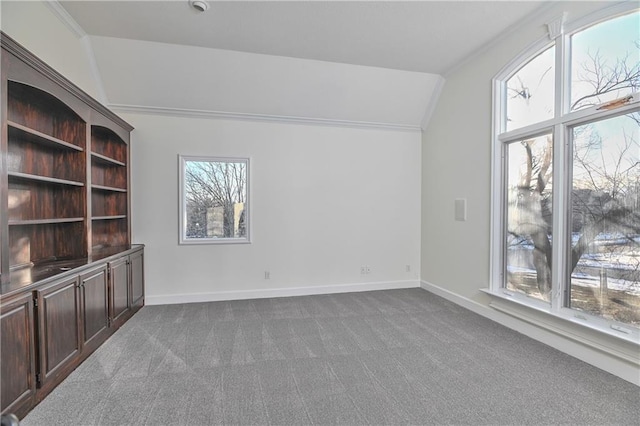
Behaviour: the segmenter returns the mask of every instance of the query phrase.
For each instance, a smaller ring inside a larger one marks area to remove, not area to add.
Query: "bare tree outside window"
[[[248,242],[248,159],[208,158],[182,156],[180,160],[181,168],[181,243]]]
[[[516,142],[508,146],[507,214],[507,272],[506,287],[512,290],[519,290],[544,300],[549,300],[548,294],[551,290],[552,234],[552,166],[553,140],[551,134]]]
[[[533,59],[519,70],[507,83],[507,109],[506,130],[511,130],[552,118],[554,114],[554,101],[555,69],[554,61],[555,55],[555,48],[551,47]]]
[[[640,326],[640,113],[635,109],[630,113],[612,115],[568,127],[570,163],[565,172],[569,207],[567,229],[552,230],[553,217],[552,198],[553,138],[550,134],[509,142],[506,148],[506,214],[505,218],[506,270],[505,287],[544,301],[550,302],[552,286],[566,283],[565,306],[601,317]],[[570,111],[592,107],[618,99],[623,106],[640,87],[640,57],[637,28],[638,12],[594,26],[574,35],[572,63]],[[544,121],[549,118],[550,107],[538,108],[540,115],[533,118],[531,105],[542,104],[549,105],[548,92],[539,99],[535,99],[550,70],[547,50],[539,59],[533,59],[507,81],[507,104],[506,129],[511,129],[512,116],[526,118],[525,124]],[[553,259],[552,246],[554,234],[562,231],[567,233],[567,269],[560,283],[552,283]]]
[[[571,92],[570,111],[586,108],[624,97],[640,89],[640,58],[639,13],[633,13],[598,24],[572,36],[571,75]]]
[[[597,315],[614,317],[623,322],[640,324],[640,145],[638,140],[640,113],[633,113],[573,128],[573,148],[571,206],[571,255],[570,260],[571,282],[569,303],[572,308],[588,311]]]

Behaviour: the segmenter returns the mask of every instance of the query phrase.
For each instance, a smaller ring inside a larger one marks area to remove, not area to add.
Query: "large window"
[[[637,337],[640,330],[640,95],[640,11],[619,9],[614,16],[551,34],[548,41],[540,43],[498,75],[494,81],[493,229],[492,238],[492,292],[558,316],[586,322],[593,328]]]
[[[180,244],[235,243],[249,242],[249,220],[248,187],[249,159],[180,156]]]

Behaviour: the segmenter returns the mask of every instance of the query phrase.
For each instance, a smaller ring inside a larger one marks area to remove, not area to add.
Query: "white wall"
[[[92,36],[91,41],[110,102],[115,106],[193,110],[275,117],[290,117],[372,123],[382,123],[419,129],[426,111],[434,100],[432,94],[440,79],[432,74],[326,62],[321,61],[144,41]]]
[[[1,30],[7,34],[72,82],[96,99],[103,101],[100,82],[92,68],[87,44],[89,40],[85,37],[81,38],[71,30],[41,1],[10,1],[0,0]]]
[[[533,43],[547,35],[546,23],[552,21],[566,11],[569,22],[596,10],[612,6],[611,2],[561,2],[524,25],[520,25],[510,34],[469,60],[448,76],[437,106],[429,125],[423,135],[422,164],[422,202],[421,277],[424,286],[466,306],[516,328],[523,332],[570,353],[584,360],[635,382],[640,383],[637,367],[603,355],[612,341],[602,342],[599,336],[585,330],[584,339],[602,343],[603,352],[593,351],[540,329],[534,329],[505,315],[500,315],[489,308],[490,297],[480,291],[489,287],[490,246],[491,162],[491,80],[506,64]],[[455,198],[466,198],[468,202],[468,221],[460,222],[454,221],[454,202]],[[570,334],[557,327],[556,333]],[[627,351],[634,350],[632,346],[624,344]]]
[[[133,241],[146,244],[146,280],[147,304],[165,303],[378,288],[417,286],[419,274],[420,224],[420,132],[346,128],[265,122],[122,114],[134,127],[132,148]],[[178,154],[251,157],[251,244],[178,246]],[[370,265],[370,275],[360,275],[360,265]],[[271,280],[264,280],[264,270],[270,270]],[[406,272],[406,265],[411,265],[411,272]]]
[[[546,23],[552,21],[566,11],[568,21],[579,18],[592,11],[611,6],[612,2],[561,2],[556,7],[549,9],[526,25],[520,26],[501,41],[464,64],[446,78],[446,82],[429,126],[423,135],[422,194],[422,279],[447,289],[455,293],[485,303],[488,299],[478,290],[489,287],[490,223],[491,181],[491,80],[507,63],[533,43],[547,35]],[[468,222],[458,222],[454,221],[454,202],[456,198],[468,198]]]

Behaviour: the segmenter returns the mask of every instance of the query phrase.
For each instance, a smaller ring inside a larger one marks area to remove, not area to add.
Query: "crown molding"
[[[131,113],[172,116],[177,117],[201,118],[253,121],[295,124],[319,125],[328,126],[373,129],[415,132],[422,132],[420,125],[411,125],[343,120],[317,118],[273,115],[246,113],[239,113],[219,111],[199,110],[176,108],[116,104],[110,103],[108,105],[111,110],[121,113]]]
[[[82,39],[84,37],[88,35],[84,30],[57,0],[48,0],[43,3],[58,17],[58,18],[78,39]]]

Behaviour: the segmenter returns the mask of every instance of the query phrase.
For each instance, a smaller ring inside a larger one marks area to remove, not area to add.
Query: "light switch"
[[[463,198],[458,198],[460,199],[455,199],[455,220],[458,221],[466,221],[467,219],[467,200]]]

